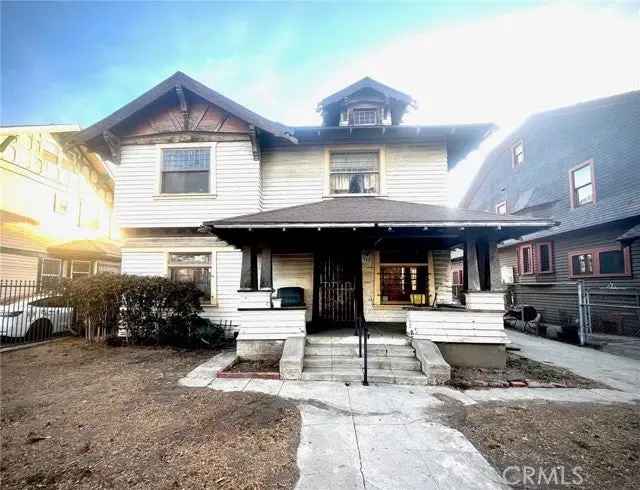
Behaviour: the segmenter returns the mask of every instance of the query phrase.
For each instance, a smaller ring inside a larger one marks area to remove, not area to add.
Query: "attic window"
[[[572,194],[571,197],[572,207],[576,207],[595,202],[594,179],[593,163],[591,160],[571,170],[570,177],[570,181]]]
[[[354,125],[376,125],[378,121],[377,120],[377,109],[353,109],[353,117]]]
[[[507,203],[506,201],[502,201],[496,205],[496,214],[501,215],[507,215]]]

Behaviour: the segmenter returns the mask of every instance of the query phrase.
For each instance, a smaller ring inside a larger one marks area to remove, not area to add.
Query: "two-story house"
[[[444,355],[465,357],[467,349],[476,349],[504,362],[504,345],[508,341],[502,329],[502,293],[497,293],[500,311],[484,311],[492,282],[496,242],[550,225],[549,220],[512,217],[490,213],[447,208],[447,171],[481,142],[493,125],[411,126],[401,124],[404,112],[415,103],[410,96],[366,78],[322,100],[318,106],[323,125],[311,127],[288,127],[258,115],[179,72],[75,137],[75,142],[119,164],[115,195],[116,211],[127,240],[122,250],[123,273],[158,275],[197,282],[206,294],[205,316],[233,321],[238,333],[238,353],[247,357],[280,352],[285,339],[350,324],[360,316],[369,323],[397,323],[408,337],[433,340],[444,350],[447,344],[457,347]],[[467,290],[477,293],[476,302],[467,299],[468,312],[438,310],[440,317],[424,306],[451,303],[450,247],[465,244],[470,271]],[[272,297],[286,287],[302,288],[298,302]]]
[[[80,277],[103,271],[118,272],[120,268],[120,253],[117,244],[111,240],[117,228],[113,218],[113,197],[114,181],[111,172],[98,155],[77,148],[69,149],[65,145],[71,136],[81,129],[76,125],[50,125],[46,126],[0,126],[0,223],[0,280],[52,282],[63,277]]]
[[[506,241],[499,254],[502,267],[514,270],[515,283],[516,301],[532,305],[541,312],[543,322],[555,332],[559,327],[574,332],[579,315],[576,283],[580,280],[593,296],[589,302],[608,307],[591,307],[593,331],[632,335],[640,333],[640,243],[637,239],[640,235],[640,91],[635,91],[536,114],[530,117],[488,156],[462,202],[463,207],[514,216],[548,216],[561,223],[556,227],[524,235],[519,241]]]

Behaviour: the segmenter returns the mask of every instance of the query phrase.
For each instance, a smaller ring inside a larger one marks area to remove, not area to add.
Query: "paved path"
[[[521,347],[521,354],[527,357],[540,362],[547,362],[568,369],[577,374],[603,383],[613,388],[634,393],[640,393],[640,361],[595,350],[591,348],[576,346],[540,337],[528,335],[508,329],[507,334],[513,342],[512,346]]]

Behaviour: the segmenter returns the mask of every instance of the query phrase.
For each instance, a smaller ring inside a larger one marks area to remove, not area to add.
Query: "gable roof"
[[[415,106],[415,101],[411,96],[379,82],[369,77],[366,77],[327,97],[320,101],[318,105],[319,108],[338,102],[347,97],[354,94],[363,89],[369,88],[383,94],[384,95],[402,102],[409,105]]]
[[[75,135],[73,139],[73,143],[85,143],[99,136],[119,123],[125,120],[178,86],[190,91],[242,120],[272,134],[289,140],[295,143],[293,136],[294,129],[265,118],[226,97],[179,71],[174,74],[140,96],[100,121]]]
[[[120,249],[117,243],[113,241],[100,239],[94,240],[89,240],[84,239],[80,240],[75,240],[51,246],[47,248],[47,253],[52,255],[68,257],[99,258],[117,260],[121,257]]]
[[[546,219],[501,215],[486,212],[406,202],[373,197],[339,197],[311,203],[214,221],[204,223],[217,228],[275,228],[284,226],[293,227],[310,227],[323,225],[329,227],[359,226],[363,227],[382,226],[427,226],[442,227],[467,226],[472,227],[505,226],[531,227],[536,230],[556,224]]]

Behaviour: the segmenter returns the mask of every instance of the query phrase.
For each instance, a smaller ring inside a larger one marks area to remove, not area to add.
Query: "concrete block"
[[[414,339],[411,344],[415,350],[415,354],[421,365],[422,371],[428,379],[428,384],[435,385],[447,383],[451,378],[451,369],[449,365],[444,359],[436,344],[428,340],[422,340]]]
[[[283,340],[243,340],[237,339],[236,349],[237,355],[240,360],[275,360],[280,359],[285,341]]]
[[[279,365],[281,379],[290,380],[299,380],[302,378],[302,374],[304,358],[305,342],[305,337],[291,337],[285,341]]]
[[[493,368],[503,369],[506,364],[506,348],[504,344],[481,344],[463,343],[439,342],[437,345],[445,360],[451,365],[460,367]]]

